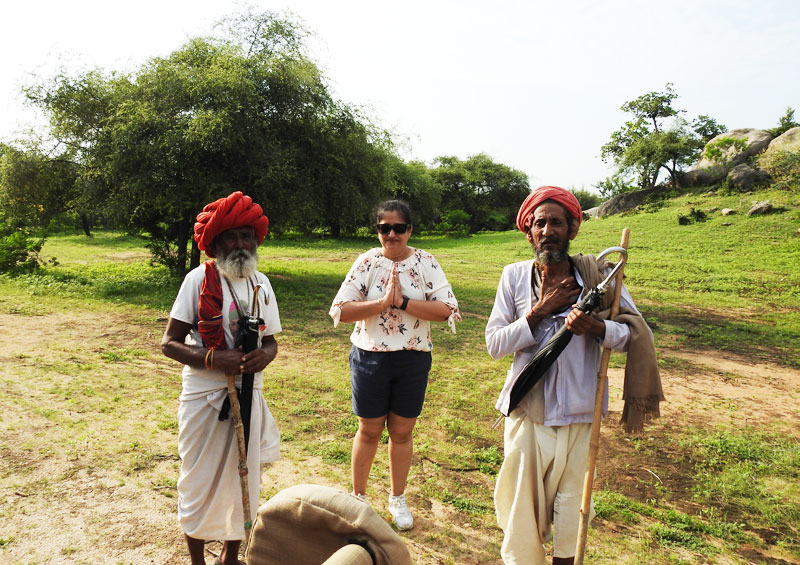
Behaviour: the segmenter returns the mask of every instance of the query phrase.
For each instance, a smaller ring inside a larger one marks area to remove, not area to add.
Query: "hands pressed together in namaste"
[[[381,309],[387,309],[393,306],[396,307],[400,307],[403,302],[403,297],[401,285],[399,279],[397,263],[395,263],[392,270],[386,289],[386,293],[380,300]]]

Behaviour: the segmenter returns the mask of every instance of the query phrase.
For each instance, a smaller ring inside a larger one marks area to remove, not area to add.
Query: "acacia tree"
[[[392,196],[406,200],[414,211],[416,215],[416,223],[421,226],[432,226],[439,218],[443,187],[434,178],[432,170],[423,162],[419,161],[405,162],[396,157],[392,161],[391,171],[392,181]]]
[[[18,224],[39,229],[46,228],[51,220],[65,212],[74,211],[83,217],[84,230],[90,235],[87,216],[79,204],[81,193],[78,181],[77,166],[68,153],[64,152],[53,155],[46,153],[39,146],[16,147],[9,145],[0,145],[0,204],[7,218]]]
[[[662,169],[669,173],[673,186],[678,186],[680,181],[679,171],[682,167],[694,161],[701,151],[706,141],[725,131],[725,127],[706,115],[701,115],[690,123],[680,116],[685,111],[673,108],[673,102],[678,96],[671,83],[667,83],[663,92],[650,92],[622,105],[621,109],[633,117],[617,131],[612,133],[609,141],[601,149],[601,156],[605,162],[614,162],[623,177],[630,174],[637,178],[639,188],[654,187]]]
[[[498,230],[507,229],[514,224],[519,203],[528,195],[530,189],[526,174],[503,164],[494,162],[488,155],[481,153],[469,157],[463,161],[454,156],[442,156],[434,159],[433,177],[442,187],[442,212],[462,210],[469,215],[470,232],[475,232],[482,229]]]
[[[192,244],[192,257],[187,257],[194,216],[205,203],[240,188],[262,203],[274,226],[327,226],[335,233],[365,212],[363,202],[374,200],[375,187],[385,186],[385,156],[390,147],[379,143],[377,129],[361,123],[358,113],[333,100],[317,66],[302,53],[304,32],[299,25],[270,13],[247,12],[221,22],[219,36],[193,39],[167,57],[152,59],[131,75],[95,71],[74,77],[59,75],[52,84],[30,89],[27,95],[49,115],[53,135],[76,153],[83,178],[95,180],[97,203],[122,224],[147,234],[155,259],[180,274],[199,263],[199,250]]]
[[[787,107],[783,116],[780,117],[778,126],[772,129],[768,130],[774,137],[778,137],[790,129],[800,126],[800,124],[794,120],[795,111],[792,107]]]
[[[286,222],[307,232],[316,227],[325,227],[333,237],[338,237],[343,233],[352,233],[357,228],[366,224],[371,209],[380,200],[388,196],[391,183],[392,142],[388,135],[374,126],[354,109],[342,103],[331,103],[325,111],[299,125],[302,131],[288,141],[295,155],[292,185],[297,189],[285,191]]]

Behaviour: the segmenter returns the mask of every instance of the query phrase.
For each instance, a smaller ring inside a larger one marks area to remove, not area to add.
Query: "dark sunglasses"
[[[388,235],[393,229],[396,235],[400,235],[405,234],[409,226],[408,224],[404,223],[391,224],[387,223],[378,223],[377,228],[380,233],[384,235]]]

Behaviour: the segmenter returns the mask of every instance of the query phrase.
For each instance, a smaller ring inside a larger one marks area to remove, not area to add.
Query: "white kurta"
[[[181,470],[178,482],[178,518],[185,533],[192,538],[207,540],[244,540],[244,522],[238,465],[239,457],[231,418],[219,422],[220,409],[227,395],[227,380],[223,372],[184,365],[182,391],[178,413],[179,432],[178,449],[181,460]],[[254,375],[251,421],[247,460],[251,515],[248,519],[253,520],[258,507],[260,486],[260,466],[279,459],[279,431],[263,397],[263,371]],[[205,269],[202,265],[187,275],[170,314],[172,318],[188,323],[194,326],[185,340],[188,345],[202,347],[202,342],[196,330],[199,295]],[[259,338],[280,332],[281,328],[277,305],[269,280],[262,273],[255,273],[256,282],[264,286],[258,297],[258,314],[266,322]],[[228,347],[232,347],[238,322],[238,312],[227,283],[223,279],[223,326]],[[231,282],[241,310],[249,314],[252,289],[245,279],[237,279]],[[237,387],[242,384],[238,376]]]

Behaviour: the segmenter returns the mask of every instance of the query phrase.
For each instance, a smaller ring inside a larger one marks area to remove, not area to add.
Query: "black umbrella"
[[[253,295],[253,302],[250,315],[244,315],[239,318],[238,333],[235,339],[234,347],[237,348],[241,346],[243,354],[253,351],[259,347],[259,328],[264,325],[263,319],[255,316],[258,293],[259,289],[263,289],[262,285],[258,284],[255,289]],[[254,377],[254,373],[243,373],[241,390],[237,390],[237,394],[240,412],[240,416],[243,426],[245,450],[249,445],[250,421],[252,403],[252,396]],[[228,418],[231,406],[231,399],[229,394],[222,405],[218,419],[222,422]],[[267,304],[270,299],[267,297]]]
[[[569,343],[573,335],[564,324],[538,351],[534,357],[524,368],[514,384],[510,393],[510,401],[508,411],[504,416],[508,416],[517,406],[522,399],[542,377]],[[627,249],[616,246],[605,250],[596,258],[599,260],[612,253],[620,253],[620,260],[605,279],[596,287],[592,289],[577,303],[576,307],[587,313],[591,313],[599,304],[602,297],[606,291],[610,282],[616,274],[624,265],[627,259]]]
[[[239,334],[236,346],[241,346],[243,354],[253,351],[259,347],[259,327],[264,325],[264,320],[251,314],[250,316],[242,316],[239,321]],[[249,444],[250,426],[254,377],[254,373],[242,373],[241,393],[239,398],[241,417],[244,429],[245,449],[247,450]],[[254,301],[257,297],[257,293],[254,293]]]

